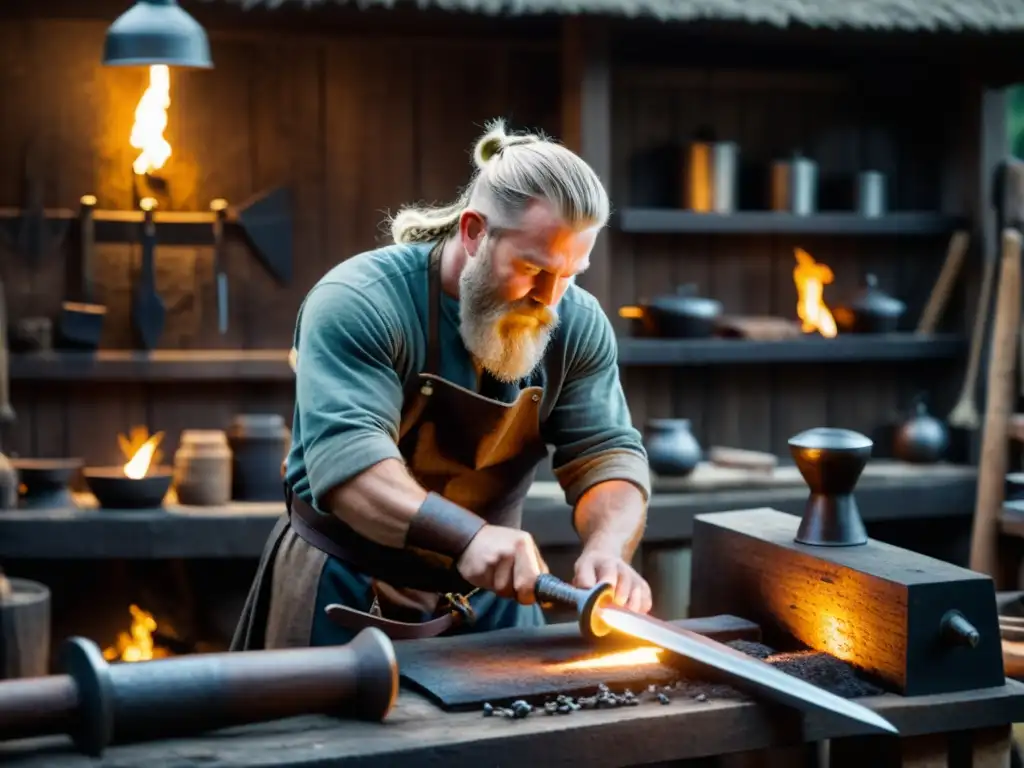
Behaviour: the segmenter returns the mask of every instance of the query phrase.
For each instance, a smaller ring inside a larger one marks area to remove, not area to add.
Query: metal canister
[[[857,178],[857,210],[860,215],[871,218],[885,215],[887,206],[886,187],[886,176],[880,171],[862,171]]]
[[[698,141],[690,144],[685,159],[686,166],[685,171],[684,207],[692,211],[725,214],[735,212],[737,205],[737,197],[739,148],[735,142],[708,142]]]
[[[799,155],[791,159],[773,163],[771,174],[771,204],[772,210],[800,215],[810,215],[817,212],[818,181],[818,164],[810,159]]]

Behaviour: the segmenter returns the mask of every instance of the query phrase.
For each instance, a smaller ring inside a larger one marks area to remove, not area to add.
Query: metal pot
[[[620,316],[634,320],[635,335],[669,338],[705,338],[712,335],[723,310],[722,303],[717,300],[696,296],[696,284],[687,284],[678,287],[675,294],[670,294],[643,301],[639,305],[623,307],[619,311]]]
[[[928,412],[927,406],[923,395],[919,395],[915,400],[913,415],[896,429],[894,441],[894,455],[900,460],[912,463],[925,464],[936,463],[942,459],[949,444],[949,434],[946,425]]]
[[[856,333],[891,333],[896,331],[900,319],[907,309],[905,303],[891,296],[878,288],[878,281],[875,274],[865,274],[863,288],[849,303],[836,309],[835,318],[841,330]]]

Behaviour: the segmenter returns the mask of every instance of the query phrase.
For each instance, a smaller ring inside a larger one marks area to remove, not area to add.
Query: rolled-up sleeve
[[[575,333],[568,359],[568,367],[559,396],[544,426],[544,439],[555,448],[551,463],[555,475],[564,491],[567,503],[574,506],[582,494],[599,483],[611,480],[623,480],[635,484],[648,500],[651,488],[649,467],[640,432],[634,428],[619,376],[615,335],[608,319],[602,311],[591,311],[585,332]]]
[[[402,459],[397,444],[403,394],[401,381],[396,369],[396,324],[387,322],[380,309],[357,289],[341,284],[327,283],[316,287],[306,298],[300,313],[297,335],[296,402],[305,467],[313,498],[318,502],[332,489],[385,459]]]

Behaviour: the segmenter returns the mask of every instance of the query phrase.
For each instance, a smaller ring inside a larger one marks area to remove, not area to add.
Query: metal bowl
[[[100,508],[108,510],[127,510],[150,509],[162,507],[164,498],[170,488],[173,477],[173,470],[169,467],[152,467],[144,478],[135,479],[126,477],[121,466],[115,467],[96,467],[86,468],[82,473],[90,490],[96,498]]]

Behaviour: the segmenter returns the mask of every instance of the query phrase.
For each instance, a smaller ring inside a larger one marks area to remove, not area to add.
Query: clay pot
[[[692,473],[701,461],[703,453],[700,445],[691,431],[691,423],[689,419],[651,419],[646,422],[644,445],[648,455],[649,466],[654,473],[667,477],[685,477]]]

